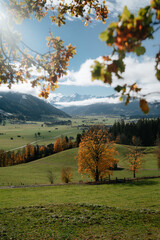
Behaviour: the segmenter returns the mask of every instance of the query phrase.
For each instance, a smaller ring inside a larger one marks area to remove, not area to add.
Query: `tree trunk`
[[[96,167],[96,168],[95,181],[98,182],[99,180],[99,174],[98,167]]]
[[[134,173],[134,179],[136,177],[135,173],[135,169],[133,173]]]

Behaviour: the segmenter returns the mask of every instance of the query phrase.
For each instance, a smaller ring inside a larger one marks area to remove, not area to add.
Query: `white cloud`
[[[94,83],[91,79],[91,67],[94,63],[94,59],[88,59],[81,65],[79,71],[75,72],[76,71],[68,71],[67,77],[66,75],[63,80],[64,81],[60,81],[59,84],[60,85],[64,85],[81,86],[100,86],[109,87],[102,82],[97,80],[94,81]],[[100,61],[101,61],[101,57],[100,57],[96,59]]]
[[[138,10],[138,9],[143,7],[149,4],[150,4],[150,0],[112,0],[110,1],[106,1],[108,8],[111,12],[118,12],[118,13],[123,11],[124,6],[127,6],[130,11],[134,12]]]
[[[154,58],[148,57],[144,57],[139,59],[132,57],[128,57],[125,59],[126,69],[122,76],[125,78],[122,80],[118,80],[114,75],[113,80],[112,87],[125,84],[132,85],[133,83],[137,83],[138,87],[142,88],[141,93],[140,91],[140,96],[146,95],[147,100],[150,101],[160,100],[160,93],[157,93],[160,88],[160,82],[156,79],[155,74],[155,62]],[[88,59],[81,65],[79,71],[68,71],[68,75],[63,79],[59,81],[59,85],[76,86],[86,87],[90,86],[94,87],[98,86],[107,87],[111,86],[109,85],[97,80],[95,81],[91,81],[91,65],[93,65],[94,61],[93,59]],[[20,92],[26,94],[30,94],[36,96],[40,93],[41,88],[39,87],[32,88],[31,84],[29,83],[21,83],[12,85],[11,91],[16,92]],[[102,99],[97,100],[93,99],[83,101],[83,104],[87,105],[93,102],[103,102]],[[9,91],[7,85],[0,85],[0,91]],[[104,98],[104,101],[112,101],[112,99]],[[82,104],[80,101],[73,104]],[[101,57],[96,59],[101,61]],[[58,96],[61,97],[61,95]]]
[[[127,57],[125,60],[126,68],[125,72],[121,75],[124,77],[124,80],[118,80],[115,76],[114,78],[112,86],[114,87],[118,85],[125,84],[131,85],[135,83],[137,83],[138,87],[141,88],[140,96],[146,95],[146,97],[150,102],[153,97],[154,100],[156,95],[157,100],[160,100],[160,92],[158,95],[156,91],[160,89],[160,82],[156,79],[155,74],[155,59],[150,57],[143,57],[143,59],[139,60],[136,58],[131,57]]]
[[[13,84],[12,83],[11,89],[8,88],[8,84],[1,84],[0,87],[0,92],[6,92],[10,91],[13,92],[17,92],[26,94],[30,94],[36,97],[39,95],[42,89],[41,90],[41,86],[37,86],[33,88],[30,82],[30,80],[28,80],[28,82],[21,82]],[[31,69],[30,67],[31,73],[30,71],[31,76],[31,80],[32,80],[38,77],[43,75],[44,76],[48,76],[48,74],[45,70],[41,69],[41,71],[37,71],[37,69],[34,65]],[[19,66],[18,62],[16,65],[18,71]],[[46,83],[43,81],[41,81],[41,84]]]
[[[62,108],[63,107],[78,106],[85,106],[98,103],[119,103],[120,101],[119,102],[119,97],[105,97],[103,98],[92,98],[85,100],[80,101],[64,102],[56,102],[56,104],[57,106]]]
[[[23,83],[13,84],[10,90],[7,86],[8,85],[0,85],[0,93],[1,91],[3,92],[7,92],[9,91],[22,93],[26,94],[30,94],[34,96],[38,97],[38,96],[40,92],[40,87],[38,87],[32,88],[31,84],[29,82],[27,83]]]
[[[113,80],[112,87],[125,84],[131,85],[135,83],[137,83],[138,87],[142,88],[141,93],[140,91],[141,96],[149,94],[146,98],[151,99],[151,95],[154,95],[155,92],[157,92],[157,89],[160,89],[160,82],[156,79],[155,74],[155,62],[154,58],[148,57],[144,57],[140,59],[139,59],[132,57],[128,57],[125,59],[126,69],[122,76],[123,76],[124,80],[121,80],[117,79],[114,75]],[[88,59],[81,65],[79,71],[75,72],[76,71],[68,71],[68,73],[67,78],[66,78],[59,82],[59,85],[81,86],[100,86],[109,87],[109,85],[105,84],[102,82],[97,80],[92,82],[91,79],[91,65],[93,65],[94,61],[93,59]],[[159,98],[157,93],[157,97],[160,101],[160,93],[159,96]],[[101,61],[101,57],[100,57],[96,59]]]

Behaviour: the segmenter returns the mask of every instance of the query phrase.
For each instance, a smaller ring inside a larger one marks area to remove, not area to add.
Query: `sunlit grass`
[[[52,170],[55,177],[54,183],[61,183],[61,169],[64,167],[71,167],[73,171],[73,177],[72,182],[87,181],[91,181],[91,179],[84,176],[82,177],[78,172],[78,164],[76,158],[78,152],[78,148],[68,150],[55,154],[49,156],[29,163],[21,164],[15,166],[11,166],[0,168],[0,186],[9,185],[25,185],[44,184],[48,184],[50,183],[47,177],[48,170]],[[157,161],[153,148],[146,148],[146,151],[150,152],[144,155],[143,159],[143,163],[142,167],[136,175],[137,177],[148,176],[155,176],[160,175],[160,172],[157,167]],[[132,172],[128,170],[129,168],[129,163],[126,155],[128,152],[128,146],[122,145],[117,145],[117,149],[119,152],[119,157],[118,155],[119,161],[118,165],[122,169],[120,170],[113,171],[113,176],[112,174],[111,179],[120,178],[129,178],[133,176]],[[153,152],[151,153],[149,150],[149,149]]]
[[[160,210],[160,179],[156,179],[152,180],[145,180],[137,182],[131,183],[122,184],[98,185],[69,185],[55,186],[45,187],[31,188],[9,189],[0,189],[1,200],[0,203],[0,208],[26,206],[33,206],[47,204],[78,203],[93,204],[97,204],[104,205],[112,207],[117,207],[123,209],[138,209],[145,208],[157,210]]]

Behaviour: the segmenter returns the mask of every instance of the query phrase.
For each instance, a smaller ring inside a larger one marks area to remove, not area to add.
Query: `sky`
[[[126,66],[126,72],[123,74],[124,80],[117,80],[114,76],[114,80],[112,86],[107,85],[99,81],[91,82],[91,66],[95,59],[101,60],[101,56],[111,54],[112,49],[99,39],[99,34],[105,30],[110,23],[117,20],[118,14],[122,12],[125,5],[133,12],[136,12],[141,7],[143,7],[148,4],[151,0],[111,0],[106,2],[110,12],[106,24],[104,24],[99,21],[92,20],[88,27],[85,27],[81,19],[74,19],[68,16],[68,19],[65,25],[59,28],[53,23],[51,23],[49,18],[47,17],[40,22],[33,20],[25,20],[21,25],[17,25],[15,28],[21,33],[23,41],[33,49],[41,53],[47,52],[46,40],[44,39],[49,35],[49,31],[53,32],[54,37],[58,36],[65,41],[65,45],[71,44],[76,47],[77,54],[71,59],[68,71],[68,75],[64,78],[60,79],[59,83],[59,87],[54,93],[51,93],[49,99],[52,99],[53,94],[55,95],[61,94],[67,96],[77,93],[82,95],[86,94],[96,96],[102,96],[106,97],[115,93],[114,88],[117,84],[121,84],[128,83],[132,84],[137,82],[139,87],[143,87],[142,94],[146,94],[156,92],[160,88],[160,84],[155,77],[154,64],[155,66],[154,58],[157,51],[158,53],[158,48],[157,44],[159,44],[158,32],[155,37],[155,40],[145,41],[144,45],[147,47],[147,51],[143,57],[137,58],[134,54],[128,55],[125,60]],[[34,95],[34,96],[38,96],[40,89],[38,88],[33,89],[29,84],[19,84],[12,87],[11,91],[16,91]],[[148,101],[160,99],[160,94],[148,94]],[[4,91],[8,90],[6,86],[0,86],[0,91]]]

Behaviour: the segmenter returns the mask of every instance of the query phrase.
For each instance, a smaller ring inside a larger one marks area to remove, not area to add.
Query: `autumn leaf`
[[[149,112],[149,108],[146,100],[144,99],[140,99],[140,107],[142,111],[146,114]]]

